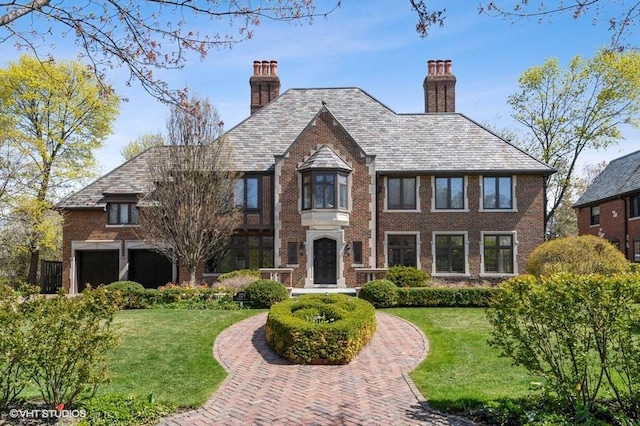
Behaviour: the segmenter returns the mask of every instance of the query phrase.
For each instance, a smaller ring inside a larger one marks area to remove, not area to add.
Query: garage
[[[139,250],[129,250],[129,280],[137,282],[141,284],[146,288],[156,288],[172,282],[172,263],[163,255],[157,252],[150,250],[141,249]]]
[[[89,283],[92,287],[96,287],[102,284],[108,284],[118,280],[119,272],[119,254],[118,250],[93,250],[89,251],[76,251],[78,292],[82,292]]]

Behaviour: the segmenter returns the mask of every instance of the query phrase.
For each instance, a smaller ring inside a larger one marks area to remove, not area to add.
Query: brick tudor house
[[[578,229],[579,235],[590,234],[605,238],[618,247],[628,260],[635,262],[640,262],[640,151],[635,152],[611,161],[607,166],[596,178],[574,205],[577,213]]]
[[[450,61],[431,60],[424,83],[425,113],[399,115],[359,88],[291,89],[281,94],[276,61],[255,61],[251,83],[251,116],[227,132],[236,168],[245,174],[236,186],[236,199],[243,209],[243,219],[230,243],[227,256],[202,266],[198,278],[211,282],[221,272],[246,268],[264,268],[294,288],[350,291],[390,265],[411,265],[443,279],[489,279],[514,275],[523,270],[526,257],[543,239],[543,177],[555,171],[455,110],[455,82]],[[71,293],[83,290],[85,283],[96,284],[128,279],[153,287],[187,276],[137,237],[137,200],[146,185],[146,152],[134,158],[59,203],[58,208],[66,214],[63,241],[63,285]]]

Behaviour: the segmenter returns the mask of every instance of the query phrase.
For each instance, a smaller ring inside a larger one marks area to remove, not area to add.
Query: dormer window
[[[135,203],[107,203],[108,221],[108,225],[139,225],[139,220],[138,209]]]
[[[302,174],[302,210],[317,209],[348,209],[348,196],[347,173],[339,171],[307,171]]]

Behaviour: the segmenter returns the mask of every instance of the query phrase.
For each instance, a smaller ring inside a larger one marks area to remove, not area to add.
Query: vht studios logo
[[[65,408],[63,403],[56,405],[56,409],[28,409],[23,410],[17,409],[11,409],[9,412],[9,416],[14,419],[23,418],[38,418],[42,419],[53,418],[82,418],[86,417],[86,411],[77,409],[71,410]]]

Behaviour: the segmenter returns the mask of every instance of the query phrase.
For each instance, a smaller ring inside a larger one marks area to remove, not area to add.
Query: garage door
[[[129,250],[129,280],[137,282],[141,284],[146,288],[156,288],[164,285],[172,281],[172,263],[166,257],[161,254],[151,250]]]
[[[77,270],[77,274],[78,278],[77,283],[79,293],[85,289],[88,283],[93,287],[97,287],[101,284],[108,284],[118,280],[119,270],[119,254],[118,250],[105,250],[103,251],[82,251],[76,252]]]

